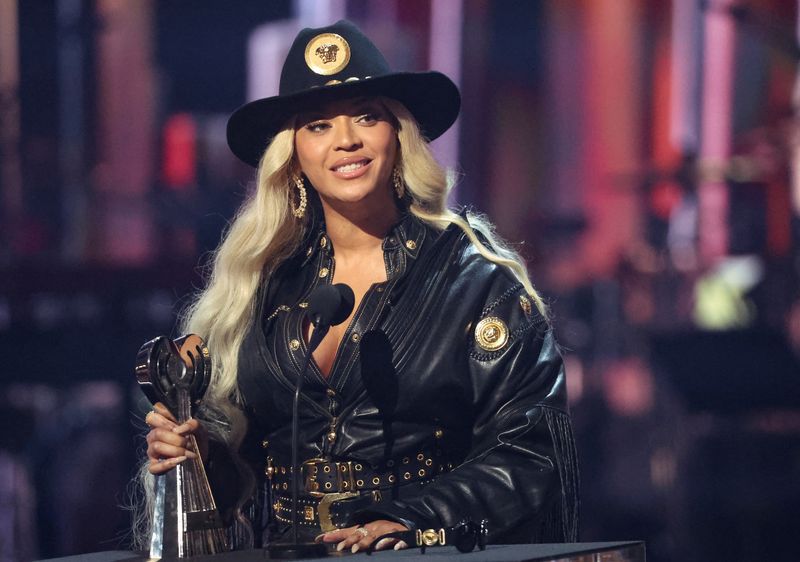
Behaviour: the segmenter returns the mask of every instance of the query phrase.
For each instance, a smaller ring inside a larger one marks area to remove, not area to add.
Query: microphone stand
[[[298,461],[299,435],[299,401],[306,372],[310,363],[313,352],[328,332],[330,325],[322,324],[318,315],[312,322],[315,328],[309,342],[308,349],[304,359],[303,367],[297,380],[293,402],[292,413],[292,433],[291,456],[292,484],[292,541],[288,543],[270,543],[267,548],[270,558],[298,559],[307,558],[318,558],[327,556],[328,550],[324,544],[318,543],[299,543],[298,538],[298,519],[297,504],[299,492],[299,481],[302,475]]]

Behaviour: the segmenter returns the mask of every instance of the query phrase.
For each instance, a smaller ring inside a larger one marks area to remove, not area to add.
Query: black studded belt
[[[319,527],[322,532],[328,532],[347,525],[350,518],[355,512],[366,508],[373,504],[381,501],[381,493],[377,489],[370,492],[358,493],[339,493],[319,494],[315,496],[304,496],[298,497],[297,510],[298,514],[297,521],[298,525],[306,527]],[[277,520],[284,523],[292,523],[292,500],[290,496],[279,495],[274,499],[272,507],[274,515]]]
[[[452,464],[443,462],[432,455],[419,453],[396,461],[390,460],[379,466],[371,465],[358,461],[327,461],[323,459],[311,459],[302,463],[303,489],[308,494],[325,493],[342,493],[381,489],[412,482],[431,479],[439,474],[452,470]],[[267,466],[267,473],[271,481],[272,489],[276,492],[291,490],[291,467]]]
[[[305,526],[319,526],[323,532],[328,532],[346,523],[350,514],[373,503],[381,501],[381,489],[414,482],[424,482],[452,469],[452,464],[442,462],[433,455],[419,453],[396,461],[390,460],[378,466],[368,464],[358,461],[327,461],[323,459],[311,459],[302,463],[303,485],[301,489],[304,495],[298,498],[298,524]],[[292,522],[291,497],[282,493],[291,491],[292,468],[268,465],[267,472],[274,495],[273,509],[276,519],[287,524]]]

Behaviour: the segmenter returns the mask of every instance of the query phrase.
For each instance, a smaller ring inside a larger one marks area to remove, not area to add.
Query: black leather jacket
[[[361,480],[359,500],[337,502],[356,506],[339,512],[338,526],[382,518],[400,521],[415,528],[450,526],[465,518],[488,520],[491,542],[577,541],[577,466],[567,406],[563,364],[550,327],[509,271],[484,259],[456,226],[440,233],[408,214],[392,231],[383,244],[388,280],[368,290],[343,339],[328,380],[311,364],[300,403],[300,458],[343,462],[332,470],[362,467],[367,481],[355,474],[350,486]],[[301,253],[284,263],[260,292],[255,323],[242,347],[239,362],[239,383],[250,425],[241,453],[262,479],[268,457],[273,477],[266,485],[271,538],[281,533],[282,522],[274,517],[287,495],[285,470],[290,464],[291,408],[295,383],[306,348],[302,333],[304,307],[310,292],[320,283],[330,283],[335,265],[331,245],[323,230],[315,232]],[[321,532],[312,520],[307,537]],[[341,493],[342,478],[334,486]],[[307,498],[307,506],[319,500]]]

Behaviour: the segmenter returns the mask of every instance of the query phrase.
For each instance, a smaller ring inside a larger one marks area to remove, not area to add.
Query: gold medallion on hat
[[[509,337],[509,332],[506,323],[501,319],[497,317],[487,317],[480,321],[475,328],[475,339],[477,344],[483,349],[487,351],[496,351],[504,347],[508,341]]]
[[[305,52],[305,59],[306,63],[311,70],[317,74],[324,75],[331,75],[339,72],[345,68],[349,62],[350,58],[350,48],[348,42],[341,36],[334,33],[324,33],[314,37],[307,45]]]

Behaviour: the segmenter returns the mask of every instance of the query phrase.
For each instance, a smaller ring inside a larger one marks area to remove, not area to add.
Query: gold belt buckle
[[[332,521],[330,511],[332,503],[338,501],[355,497],[359,495],[357,492],[345,492],[341,493],[331,493],[323,494],[317,508],[320,525],[322,532],[325,533],[335,530],[336,528]]]

